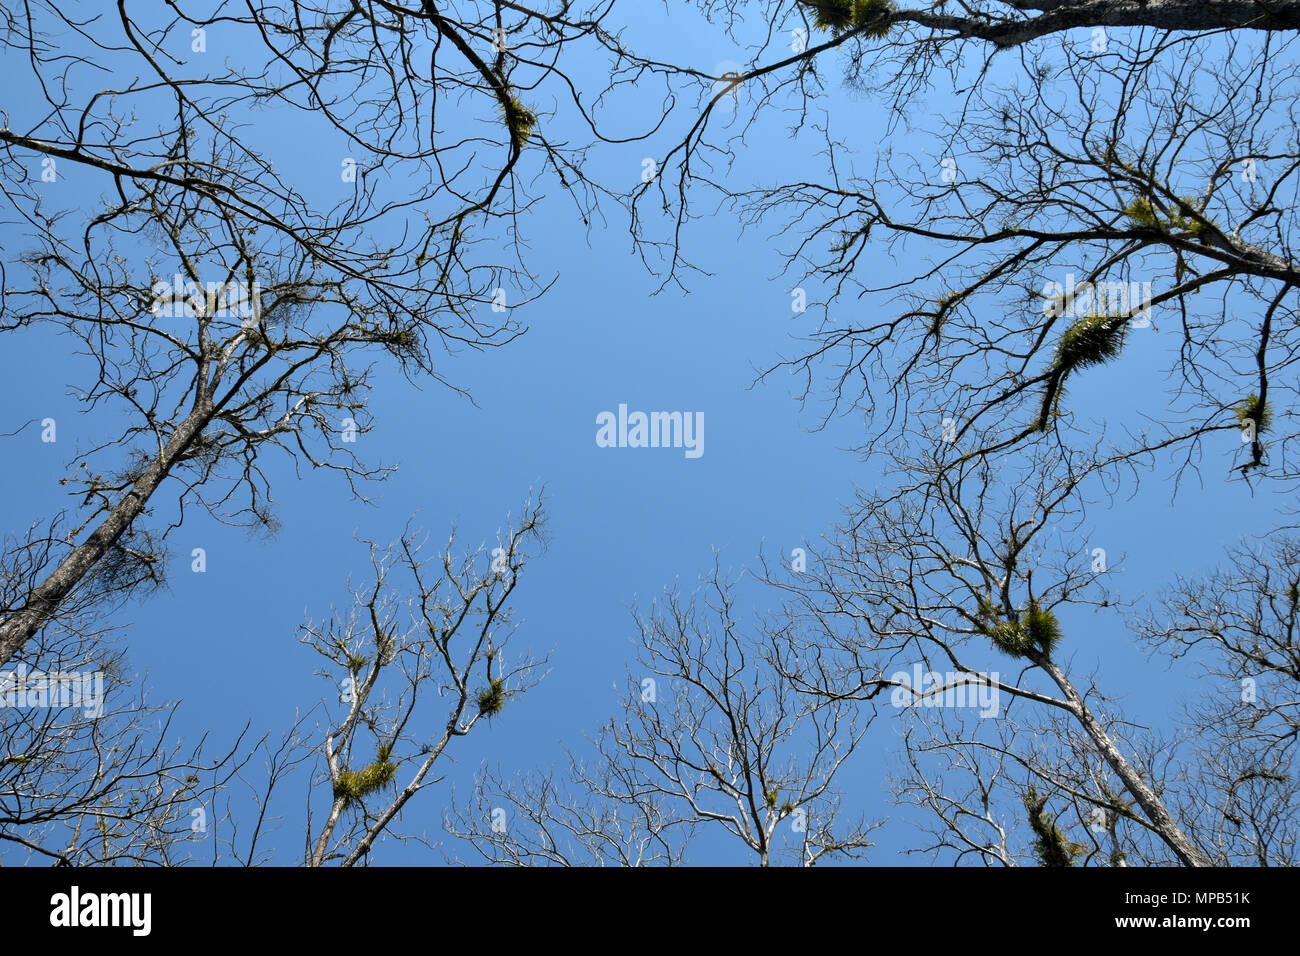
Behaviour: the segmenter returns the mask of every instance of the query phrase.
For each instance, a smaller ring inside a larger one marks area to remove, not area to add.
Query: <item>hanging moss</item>
[[[535,113],[522,104],[513,94],[507,94],[502,106],[505,121],[511,135],[512,143],[517,147],[522,147],[528,139],[537,123],[537,118]]]
[[[1138,198],[1125,207],[1124,212],[1128,219],[1137,225],[1147,228],[1159,229],[1166,232],[1189,232],[1194,236],[1202,234],[1206,227],[1206,219],[1200,212],[1197,197],[1183,197],[1176,200],[1177,213],[1163,220],[1152,201],[1146,198]]]
[[[481,691],[476,698],[480,714],[491,717],[499,713],[503,710],[506,697],[506,692],[504,686],[504,679],[499,678],[490,680],[489,687]]]
[[[892,0],[800,0],[812,11],[814,27],[828,31],[837,36],[849,31],[859,32],[868,37],[879,38],[887,35],[891,25],[888,19],[881,18],[881,14],[891,12],[895,9]]]
[[[390,760],[392,748],[391,744],[385,744],[378,748],[375,762],[360,770],[342,769],[334,783],[334,795],[348,805],[361,801],[364,797],[390,784],[396,774],[397,766]]]
[[[982,632],[988,637],[997,648],[1012,657],[1025,658],[1033,649],[1050,656],[1060,641],[1062,634],[1058,621],[1050,610],[1042,610],[1036,600],[1032,600],[1024,611],[1018,612],[1015,621],[1000,617],[989,601],[981,599],[977,614]]]
[[[1237,419],[1244,428],[1247,423],[1254,423],[1255,434],[1262,434],[1272,425],[1272,412],[1266,401],[1262,401],[1257,394],[1252,393],[1236,410]]]
[[[1053,416],[1059,414],[1059,404],[1065,380],[1075,370],[1105,363],[1119,354],[1124,343],[1129,317],[1095,313],[1080,318],[1067,328],[1058,343],[1039,414],[1030,427],[1030,431],[1045,432]]]
[[[1057,825],[1054,815],[1045,812],[1047,797],[1039,798],[1035,789],[1031,786],[1023,798],[1030,826],[1035,836],[1033,851],[1040,866],[1047,867],[1072,867],[1075,860],[1086,852],[1086,847],[1068,840]]]
[[[1102,314],[1092,314],[1078,319],[1064,332],[1056,350],[1055,364],[1060,373],[1067,374],[1077,369],[1103,364],[1118,355],[1123,345],[1127,324],[1123,317],[1110,316]]]
[[[1130,203],[1124,210],[1124,214],[1135,224],[1149,228],[1156,228],[1160,223],[1150,199],[1139,198]]]

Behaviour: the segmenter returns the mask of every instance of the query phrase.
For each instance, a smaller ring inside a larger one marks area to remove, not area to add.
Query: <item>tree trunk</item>
[[[22,606],[8,615],[0,624],[0,665],[7,663],[55,614],[64,600],[86,577],[142,512],[176,461],[206,424],[211,414],[211,402],[198,403],[174,431],[161,453],[116,504],[102,523],[60,563],[58,567],[28,595]]]
[[[1021,20],[991,20],[944,13],[932,10],[882,10],[872,26],[908,21],[939,31],[987,41],[999,47],[1015,47],[1037,38],[1073,29],[1093,27],[1147,27],[1182,32],[1203,32],[1236,29],[1291,32],[1300,30],[1300,0],[1279,0],[1266,4],[1251,0],[1044,0],[1013,0],[1012,5],[1022,10],[1038,12],[1036,16]]]
[[[1097,720],[1067,677],[1050,659],[1042,657],[1036,661],[1053,679],[1071,705],[1073,711],[1107,762],[1142,808],[1150,822],[1164,841],[1185,865],[1202,867],[1212,865],[1176,823],[1158,796],[1137,770],[1130,765],[1114,741]]]

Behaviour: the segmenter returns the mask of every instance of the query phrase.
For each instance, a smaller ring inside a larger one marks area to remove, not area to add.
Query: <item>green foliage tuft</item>
[[[511,135],[512,143],[517,147],[522,147],[530,137],[537,122],[536,114],[525,106],[513,95],[507,95],[502,107],[505,121]]]
[[[777,806],[779,801],[779,794],[776,788],[765,792],[764,796],[767,807],[774,810]]]
[[[1237,419],[1243,427],[1249,422],[1253,422],[1256,434],[1263,434],[1272,424],[1272,412],[1266,401],[1262,401],[1257,394],[1252,393],[1236,410]]]
[[[1081,317],[1066,329],[1057,345],[1053,368],[1039,415],[1030,426],[1030,431],[1043,432],[1048,430],[1052,417],[1059,414],[1059,407],[1066,378],[1075,370],[1105,363],[1119,354],[1123,346],[1129,317],[1095,313]]]
[[[1053,815],[1045,812],[1047,798],[1039,798],[1035,789],[1031,786],[1024,797],[1024,804],[1028,813],[1030,826],[1035,835],[1033,847],[1035,856],[1042,867],[1072,867],[1075,860],[1086,852],[1086,847],[1068,840],[1058,826]]]
[[[481,691],[476,698],[480,714],[490,717],[499,713],[503,710],[506,698],[506,692],[504,686],[504,678],[491,679],[489,687]]]
[[[392,744],[385,744],[378,748],[375,762],[360,770],[343,769],[334,783],[334,794],[336,798],[342,798],[346,806],[360,801],[365,797],[391,783],[396,773],[397,765],[390,760],[392,748]]]
[[[1102,364],[1119,354],[1123,344],[1127,323],[1124,317],[1093,314],[1077,319],[1063,334],[1056,351],[1055,364],[1063,375],[1078,369]]]
[[[1029,640],[1045,654],[1050,656],[1062,637],[1060,626],[1054,614],[1049,610],[1041,610],[1036,601],[1031,601],[1023,617],[1023,623]]]
[[[831,31],[837,35],[851,27],[853,22],[854,0],[803,0],[805,6],[810,7],[813,12],[813,25],[817,28]]]
[[[1026,655],[1032,646],[1025,631],[1018,623],[1005,620],[999,620],[988,626],[985,631],[996,647],[1012,657],[1022,657]]]
[[[1163,220],[1151,200],[1144,198],[1138,198],[1125,207],[1124,214],[1134,223],[1142,227],[1157,229],[1168,232],[1188,232],[1195,236],[1201,234],[1205,228],[1205,217],[1201,215],[1198,206],[1198,201],[1194,196],[1176,199],[1177,213]]]
[[[881,38],[888,34],[891,25],[888,19],[882,18],[880,14],[892,12],[895,8],[892,0],[800,0],[803,4],[812,10],[814,28],[830,31],[835,37],[851,30],[873,38]]]
[[[1036,650],[1050,656],[1060,641],[1062,634],[1059,623],[1051,611],[1041,609],[1036,600],[1031,600],[1026,610],[1016,614],[1016,620],[1010,620],[1000,617],[990,602],[981,597],[977,615],[981,630],[997,648],[1012,657],[1026,658],[1031,650]]]
[[[1149,199],[1139,198],[1130,203],[1124,210],[1124,214],[1135,224],[1149,228],[1158,228],[1159,220]]]

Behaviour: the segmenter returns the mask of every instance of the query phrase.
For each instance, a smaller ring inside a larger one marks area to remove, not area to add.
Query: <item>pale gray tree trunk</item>
[[[1046,656],[1038,655],[1034,661],[1049,674],[1063,693],[1073,712],[1108,764],[1120,778],[1144,811],[1148,820],[1161,838],[1186,866],[1212,866],[1211,861],[1207,859],[1177,824],[1156,793],[1137,770],[1128,762],[1115,742],[1088,707],[1065,673]]]
[[[9,661],[54,615],[64,600],[87,576],[146,508],[151,497],[166,477],[173,465],[207,424],[212,412],[211,397],[204,396],[197,400],[191,411],[176,428],[158,456],[110,511],[107,516],[27,597],[23,604],[0,623],[0,666]]]

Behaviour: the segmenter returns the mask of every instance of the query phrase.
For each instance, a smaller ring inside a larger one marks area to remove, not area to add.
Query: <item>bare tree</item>
[[[905,715],[900,768],[892,775],[898,803],[920,810],[915,823],[924,838],[907,851],[960,865],[1011,866],[1175,866],[1185,863],[1144,815],[1128,788],[1089,734],[1069,712],[1036,708],[1026,712],[1025,702],[1014,698],[997,720],[969,718],[950,708],[923,709]],[[1214,865],[1226,863],[1202,837],[1196,809],[1187,802],[1202,765],[1182,732],[1164,738],[1124,718],[1116,701],[1104,697],[1090,678],[1085,696],[1107,735],[1188,836]]]
[[[1149,813],[1149,795],[1154,795],[1176,827],[1204,860],[1216,865],[1293,866],[1296,857],[1295,672],[1293,629],[1298,581],[1295,541],[1284,534],[1262,546],[1233,548],[1226,569],[1203,578],[1182,573],[1161,604],[1120,624],[1151,646],[1156,666],[1170,667],[1185,658],[1204,674],[1185,711],[1152,729],[1125,717],[1118,703],[1105,697],[1095,673],[1083,684],[1071,677],[1082,706],[1093,714],[1099,728],[1080,718],[1080,710],[1013,692],[1005,714],[995,721],[962,721],[946,708],[916,710],[904,739],[905,769],[896,779],[900,799],[925,811],[931,841],[918,849],[963,861],[1010,865],[1041,859],[1043,833],[1055,834],[1057,865],[1160,865],[1189,861],[1166,827]],[[1105,579],[1042,586],[1043,551],[1027,541],[1018,560],[1027,591],[1033,567],[1037,589],[1016,622],[1031,629],[1061,618]],[[1057,808],[1052,827],[1037,827],[1020,805],[1031,791],[1040,814],[1049,801]],[[1013,633],[981,612],[976,615],[980,631],[1002,649]],[[950,546],[939,550],[916,534],[904,551],[920,546],[946,565],[962,563]],[[947,575],[937,569],[909,582],[924,595]],[[941,617],[937,606],[903,612],[913,622]],[[1089,599],[1101,610],[1116,604],[1104,590]],[[1059,624],[1061,649],[1082,620],[1072,627]],[[888,646],[880,638],[860,642],[878,653]],[[986,500],[982,489],[965,493],[966,500]],[[1114,763],[1112,752],[1122,751],[1127,769]],[[958,653],[945,638],[943,653]],[[1041,664],[1031,656],[1030,676]],[[973,653],[964,645],[960,660]]]
[[[172,865],[205,858],[211,846],[204,841],[222,825],[215,803],[264,742],[248,745],[248,728],[214,754],[206,736],[186,746],[172,727],[178,706],[150,704],[142,682],[131,671],[121,647],[121,638],[90,614],[63,615],[58,625],[48,627],[0,672],[0,858],[29,864],[78,865]]]
[[[1290,423],[1280,411],[1296,387],[1292,363],[1297,260],[1293,254],[1297,160],[1294,14],[1245,4],[1123,3],[1038,3],[902,4],[835,0],[744,5],[701,0],[702,11],[720,18],[737,42],[753,43],[750,63],[724,78],[683,67],[668,71],[683,92],[684,129],[666,144],[656,177],[632,196],[632,227],[647,253],[660,253],[669,280],[692,268],[687,227],[697,203],[721,194],[744,224],[781,236],[788,280],[806,297],[805,340],[792,355],[762,367],[799,373],[806,398],[825,398],[824,415],[866,412],[870,433],[861,450],[895,438],[906,419],[954,420],[958,440],[982,433],[991,444],[964,451],[981,455],[1037,441],[1088,441],[1096,431],[1070,395],[1092,365],[1120,364],[1141,335],[1158,340],[1173,382],[1165,403],[1110,422],[1117,449],[1134,458],[1178,452],[1185,468],[1241,430],[1236,466],[1242,476],[1293,478]],[[724,175],[758,124],[780,118],[808,151],[826,160],[824,176],[801,165],[788,181],[751,189]],[[845,65],[845,83],[886,110],[885,130],[820,105],[828,63]],[[952,108],[935,117],[925,98],[936,95]],[[1062,32],[1086,26],[1100,33],[1081,41]],[[907,133],[902,146],[881,133]],[[657,230],[662,206],[669,233]]]
[[[700,99],[664,152],[659,175],[632,198],[633,228],[672,280],[691,267],[686,229],[701,192],[729,198],[742,223],[783,236],[788,275],[815,322],[794,354],[765,368],[799,373],[805,398],[825,397],[824,416],[865,413],[868,432],[859,449],[869,462],[894,466],[898,485],[862,494],[809,575],[782,580],[803,623],[789,675],[804,691],[834,700],[899,691],[891,666],[937,663],[955,686],[980,678],[987,653],[1013,658],[1022,675],[989,685],[1032,714],[1035,733],[970,743],[935,715],[911,740],[933,757],[976,774],[954,799],[938,776],[911,777],[904,794],[941,815],[940,833],[978,820],[979,837],[939,846],[989,862],[1065,860],[1205,863],[1287,858],[1291,827],[1284,783],[1271,813],[1252,795],[1259,826],[1241,842],[1212,837],[1224,799],[1204,800],[1224,760],[1233,780],[1259,765],[1240,733],[1209,743],[1207,714],[1169,734],[1141,731],[1063,659],[1078,628],[1077,604],[1114,612],[1100,573],[1079,567],[1085,507],[1135,488],[1148,466],[1172,466],[1175,485],[1215,461],[1225,478],[1292,481],[1297,262],[1294,252],[1297,96],[1294,10],[1170,3],[974,3],[961,5],[818,1],[748,5],[700,3],[753,48],[750,63],[724,78],[681,67],[674,79]],[[825,173],[799,171],[756,189],[722,176],[761,120],[778,115],[825,163]],[[1131,352],[1159,350],[1170,387],[1134,398],[1130,413],[1096,414],[1087,386],[1100,365],[1124,371]],[[846,84],[887,111],[885,133],[908,132],[903,148],[855,110],[839,117],[818,102],[829,62],[843,67]],[[1097,820],[1109,844],[1063,833],[1071,812],[1090,835]],[[949,108],[936,118],[923,100],[937,92]],[[654,232],[661,205],[670,231]]]
[[[872,703],[883,690],[920,689],[894,675],[917,664],[942,677],[940,691],[971,682],[1013,702],[1055,714],[1080,735],[1082,751],[1105,764],[1125,799],[1179,863],[1206,866],[1210,859],[1171,811],[1154,780],[1112,726],[1117,717],[1097,691],[1072,674],[1068,658],[1075,630],[1097,627],[1075,617],[1077,607],[1111,608],[1104,580],[1105,569],[1085,563],[1084,507],[1090,483],[1110,462],[1061,450],[1027,456],[1016,471],[1006,461],[996,478],[982,460],[949,465],[941,442],[927,462],[898,457],[905,478],[898,489],[862,495],[847,520],[818,553],[809,552],[806,572],[778,574],[766,566],[765,579],[788,593],[790,613],[805,626],[790,631],[792,664],[785,672],[801,691],[835,701],[855,697]],[[1017,670],[1005,678],[998,660]]]
[[[301,643],[321,657],[335,694],[296,718],[277,744],[265,736],[249,747],[246,729],[218,758],[204,759],[204,742],[183,750],[170,727],[175,708],[150,706],[126,677],[122,655],[100,630],[68,631],[68,608],[60,611],[61,630],[49,625],[15,660],[16,671],[0,675],[0,726],[6,743],[0,754],[0,844],[11,843],[28,860],[46,858],[62,866],[127,862],[166,866],[197,862],[254,866],[284,861],[284,802],[302,781],[310,784],[303,862],[307,866],[364,864],[375,846],[385,840],[431,845],[427,833],[406,833],[399,826],[410,799],[444,780],[435,766],[482,721],[492,721],[545,676],[546,659],[512,653],[508,644],[516,626],[510,602],[528,558],[543,542],[545,519],[540,500],[530,501],[493,548],[456,554],[454,532],[441,552],[427,556],[425,535],[409,526],[391,546],[367,542],[371,572],[363,583],[349,584],[351,603],[324,621],[304,624]],[[94,668],[106,691],[95,712],[29,705],[27,687],[34,687],[39,663],[43,705],[46,687]],[[326,726],[310,726],[325,714]]]
[[[871,847],[872,823],[844,819],[836,779],[850,763],[871,723],[858,717],[854,703],[803,696],[771,661],[773,622],[759,623],[759,635],[745,635],[734,604],[734,587],[716,566],[689,600],[672,591],[647,615],[633,613],[640,638],[640,655],[630,671],[621,715],[600,729],[590,761],[570,753],[567,780],[556,785],[552,771],[508,779],[486,771],[472,800],[448,821],[449,832],[467,839],[487,861],[513,864],[618,865],[674,864],[684,862],[692,840],[720,831],[761,867],[783,858],[807,867],[829,857],[856,858]]]
[[[1185,463],[1197,459],[1207,438],[1249,431],[1238,446],[1240,473],[1291,477],[1288,424],[1272,413],[1294,389],[1292,328],[1298,270],[1290,251],[1294,211],[1278,201],[1295,171],[1296,143],[1288,116],[1291,80],[1266,49],[1217,63],[1206,50],[1163,37],[1095,63],[1083,56],[1066,56],[1057,76],[1018,78],[996,92],[987,88],[939,138],[955,172],[886,165],[859,191],[837,187],[794,187],[753,198],[772,210],[790,203],[829,243],[829,255],[815,266],[837,291],[887,292],[857,279],[857,267],[878,236],[895,252],[925,250],[924,265],[908,276],[894,313],[871,325],[826,327],[821,347],[793,362],[806,372],[825,358],[839,365],[832,399],[879,410],[880,436],[896,429],[902,416],[954,420],[957,444],[997,422],[987,443],[964,452],[983,455],[1037,440],[1087,441],[1097,428],[1070,400],[1068,389],[1097,365],[1119,363],[1143,334],[1157,338],[1176,384],[1167,406],[1109,426],[1117,449],[1134,458],[1177,450]],[[1239,91],[1258,87],[1264,100],[1248,106]],[[890,400],[875,400],[881,383],[893,391]],[[1173,328],[1172,341],[1156,332]]]
[[[365,862],[372,849],[383,838],[424,843],[427,838],[396,831],[396,823],[414,795],[442,781],[434,772],[454,742],[484,722],[493,720],[543,678],[547,660],[513,653],[507,648],[513,628],[510,601],[531,548],[541,542],[544,520],[540,501],[529,503],[492,552],[482,548],[464,555],[453,555],[454,533],[445,549],[430,560],[419,533],[409,529],[389,548],[370,543],[371,578],[349,588],[352,604],[329,620],[304,626],[302,641],[326,659],[325,675],[338,687],[342,710],[332,719],[318,750],[324,766],[314,780],[329,792],[320,818],[309,804],[305,864],[313,867],[338,862],[343,867]],[[327,700],[328,711],[340,710]]]
[[[364,410],[376,358],[387,353],[403,375],[450,384],[441,354],[505,345],[523,330],[511,311],[545,288],[523,263],[522,219],[550,175],[588,222],[597,195],[580,171],[586,147],[551,143],[527,97],[556,88],[588,123],[591,117],[561,69],[564,50],[603,32],[598,21],[470,2],[460,15],[432,4],[338,3],[253,4],[194,16],[177,4],[136,17],[123,7],[81,20],[39,1],[4,13],[0,41],[35,93],[5,114],[0,142],[9,230],[22,230],[30,248],[0,275],[0,331],[52,324],[82,346],[85,365],[73,387],[86,408],[111,408],[125,417],[117,436],[87,435],[64,480],[73,496],[73,538],[51,545],[28,590],[0,607],[0,663],[13,657],[111,554],[154,567],[169,529],[196,504],[224,520],[273,526],[265,452],[278,448],[294,465],[339,470],[350,483],[388,473],[352,454],[370,425]],[[339,144],[338,191],[304,192],[269,157],[284,126]],[[163,486],[174,488],[175,513],[145,548],[119,546]],[[118,89],[99,88],[98,70],[137,77]],[[106,191],[90,214],[76,208],[93,182]],[[266,109],[269,122],[244,122]],[[208,54],[220,41],[227,56]]]
[[[195,506],[221,520],[274,528],[268,452],[341,474],[356,493],[388,470],[355,453],[378,358],[449,386],[443,354],[506,344],[523,330],[509,309],[546,288],[523,258],[525,217],[553,182],[587,223],[612,194],[585,173],[588,145],[672,136],[654,175],[627,197],[635,245],[671,282],[690,269],[684,238],[701,190],[721,194],[747,224],[776,224],[787,237],[788,274],[826,289],[798,353],[766,368],[801,372],[808,398],[829,366],[828,412],[867,413],[866,454],[895,450],[899,487],[864,495],[806,577],[765,577],[789,595],[787,614],[742,637],[730,588],[714,570],[703,609],[676,596],[638,624],[644,649],[620,718],[601,730],[591,762],[571,754],[567,777],[489,773],[451,827],[493,862],[681,863],[696,833],[723,831],[762,866],[784,851],[803,864],[865,852],[871,827],[860,821],[838,831],[835,779],[885,698],[908,689],[890,670],[918,659],[949,674],[937,694],[972,685],[1009,696],[1017,716],[965,740],[945,710],[911,714],[900,794],[938,820],[931,849],[986,863],[1281,862],[1294,858],[1290,609],[1248,560],[1230,627],[1194,587],[1141,630],[1160,650],[1209,656],[1220,677],[1265,682],[1264,703],[1198,712],[1172,741],[1137,727],[1065,658],[1085,607],[1113,614],[1102,573],[1077,566],[1085,510],[1155,463],[1172,463],[1177,481],[1212,454],[1229,477],[1293,480],[1297,262],[1294,252],[1298,4],[1019,0],[903,5],[885,0],[700,0],[702,13],[758,35],[751,64],[723,77],[632,50],[609,20],[612,3],[548,12],[509,2],[288,2],[207,11],[71,16],[40,2],[0,12],[0,41],[32,91],[0,123],[7,231],[24,233],[24,255],[0,268],[0,332],[50,325],[76,342],[86,369],[74,386],[85,408],[121,414],[116,433],[79,435],[66,512],[7,542],[0,564],[0,663],[16,661],[163,579],[167,537]],[[373,585],[353,590],[354,610],[305,633],[349,687],[348,709],[324,736],[328,810],[308,821],[307,863],[360,863],[430,777],[445,748],[534,680],[539,660],[506,665],[494,637],[514,585],[513,547],[501,571],[445,560],[434,584],[410,535],[392,551],[372,546]],[[878,92],[897,131],[920,96],[951,81],[955,106],[916,155],[850,159],[857,137],[816,118],[822,71],[834,56],[854,88]],[[720,177],[760,117],[785,109],[826,158],[826,170],[755,190]],[[1079,394],[1092,369],[1124,362],[1136,336],[1158,333],[1172,384],[1162,405],[1098,424]],[[339,147],[340,195],[302,190],[276,169],[263,111]],[[635,83],[664,96],[641,130],[606,132],[599,110]],[[609,77],[594,99],[565,70],[573,45],[601,55]],[[451,696],[432,736],[417,729],[416,698],[432,682]],[[104,193],[88,215],[59,199],[68,170]],[[296,767],[297,731],[269,756],[273,787]],[[117,856],[161,854],[128,819]],[[151,805],[167,829],[183,790],[162,788]],[[719,103],[744,94],[750,116],[719,125]],[[238,859],[265,859],[260,816]],[[496,830],[493,810],[507,803],[529,826]],[[202,55],[221,32],[232,56],[210,69]],[[122,775],[96,797],[104,807],[132,791]],[[990,655],[1021,670],[1014,680],[988,677]],[[94,728],[29,730],[91,741]],[[25,748],[0,769],[32,775]],[[97,70],[136,78],[106,91]],[[466,647],[453,655],[450,639],[466,618]],[[902,263],[880,279],[874,256]],[[42,788],[63,800],[72,778]],[[57,806],[47,821],[82,820]]]
[[[1192,659],[1201,671],[1204,688],[1187,712],[1185,724],[1194,731],[1195,773],[1185,803],[1207,842],[1225,863],[1262,866],[1295,865],[1300,848],[1300,776],[1296,769],[1297,737],[1300,732],[1300,647],[1296,636],[1297,606],[1300,602],[1300,544],[1291,536],[1279,535],[1259,546],[1238,546],[1229,552],[1225,568],[1202,578],[1182,574],[1160,606],[1137,621],[1136,633],[1164,657]]]
[[[470,798],[463,804],[454,803],[444,822],[447,833],[470,844],[476,858],[494,865],[519,866],[607,866],[626,867],[683,865],[696,828],[694,820],[675,812],[674,803],[655,794],[635,792],[625,772],[599,758],[593,767],[570,750],[563,774],[555,769],[526,771],[507,776],[486,765],[476,778]],[[452,862],[464,862],[458,854],[450,853]]]

